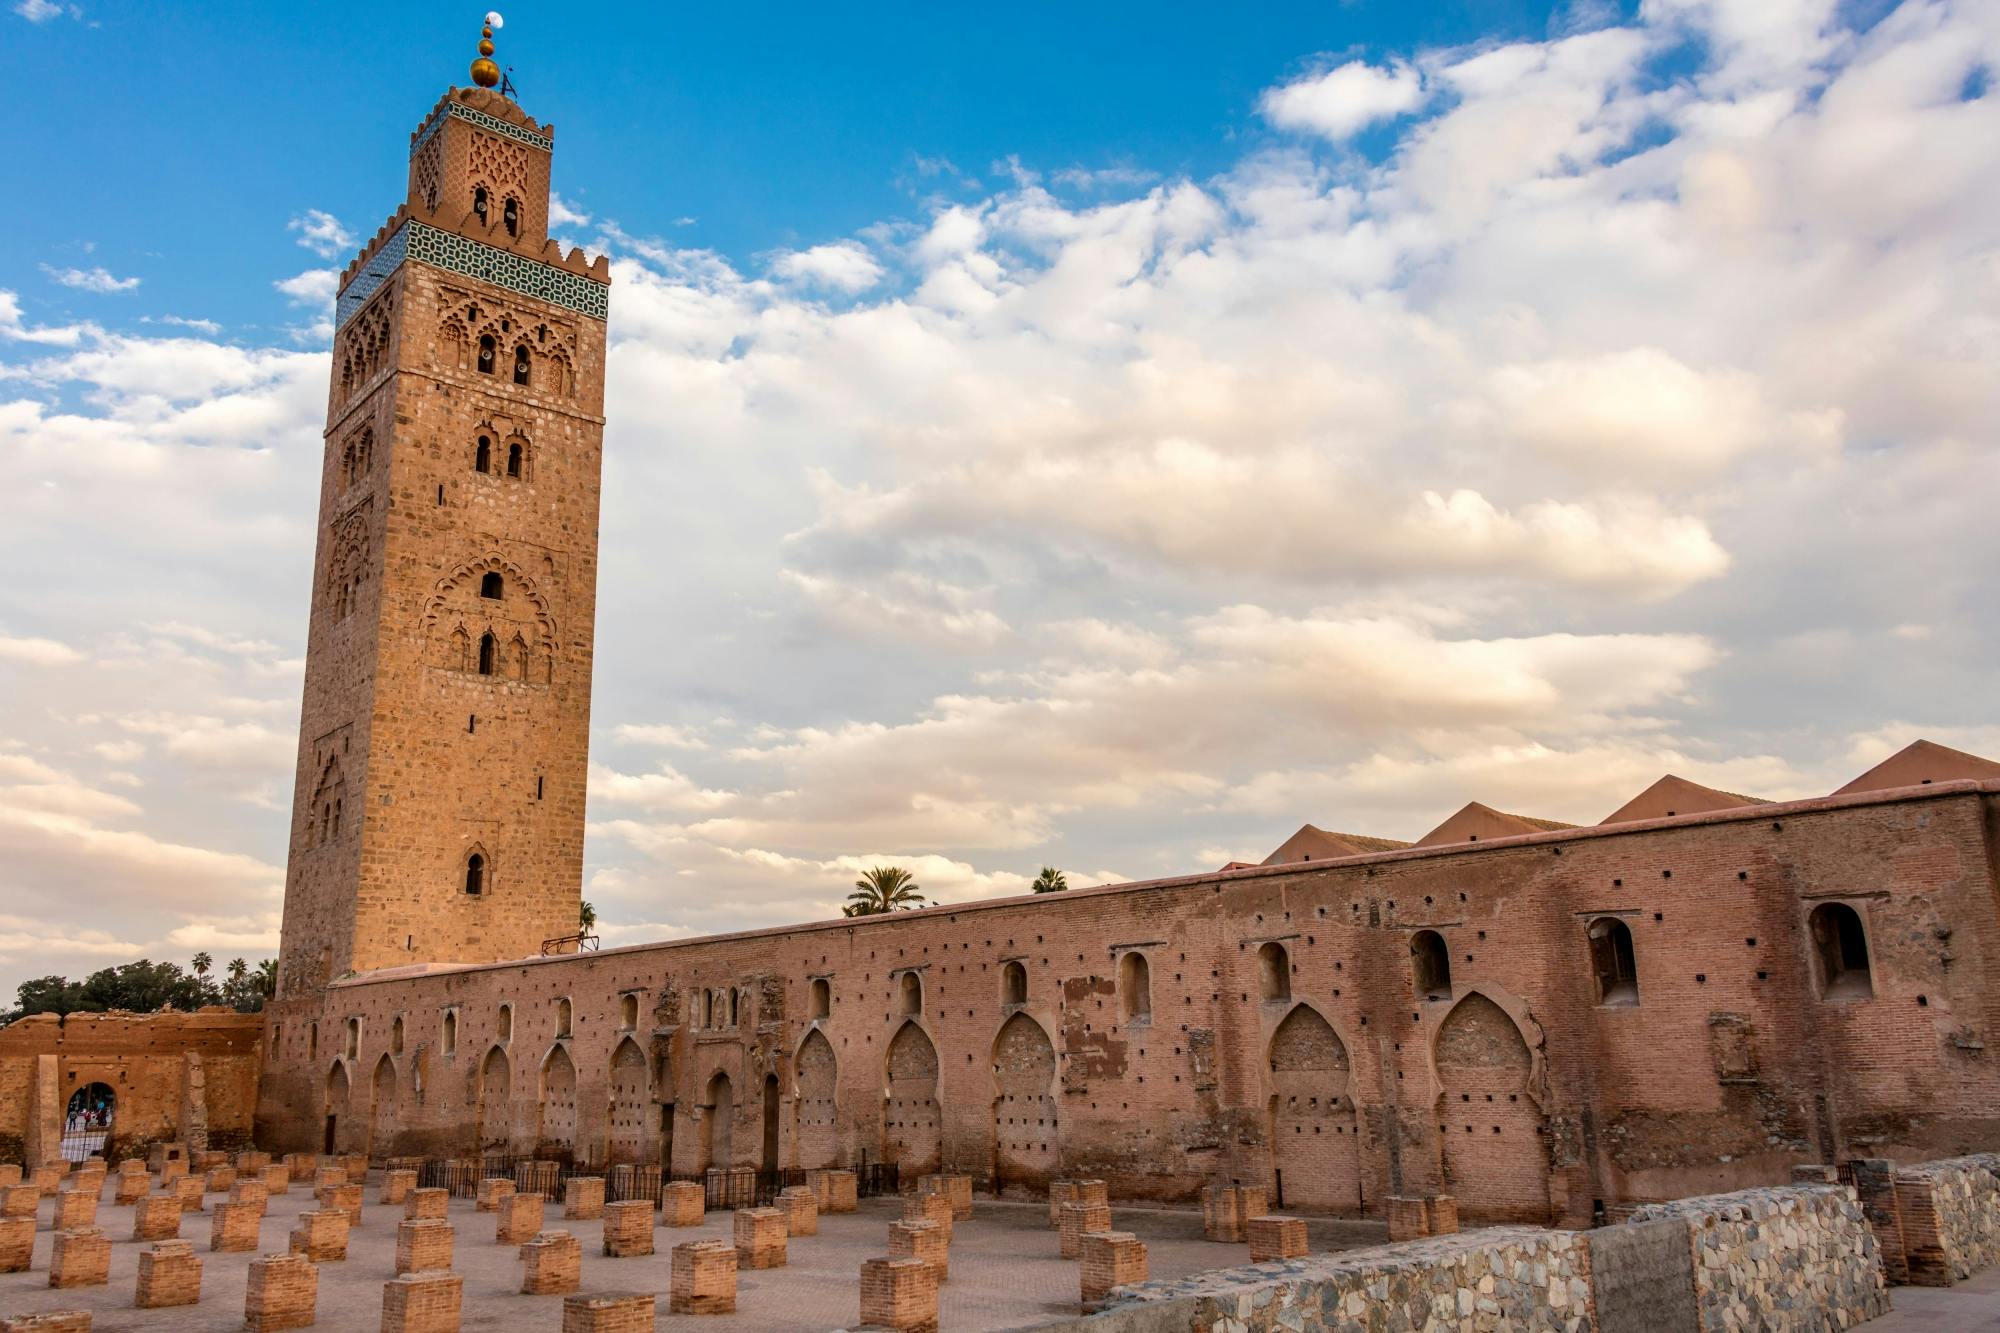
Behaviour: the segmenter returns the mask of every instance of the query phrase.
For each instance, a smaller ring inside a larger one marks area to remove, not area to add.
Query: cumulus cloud
[[[322,210],[310,209],[303,214],[292,219],[288,225],[288,230],[297,233],[297,243],[325,259],[339,258],[355,248],[355,239],[351,232],[334,216]]]
[[[33,637],[17,637],[0,634],[0,661],[8,661],[46,667],[70,665],[84,660],[83,654],[68,645],[52,639]]]
[[[772,274],[782,280],[825,287],[846,294],[855,294],[874,286],[884,275],[883,266],[862,246],[852,241],[815,246],[807,250],[787,252],[775,258],[771,264]]]
[[[1373,123],[1405,114],[1416,108],[1424,97],[1420,73],[1405,63],[1383,68],[1360,61],[1352,61],[1264,92],[1259,107],[1266,119],[1280,128],[1309,132],[1338,142]]]
[[[117,277],[101,266],[81,269],[75,267],[57,268],[44,264],[42,269],[54,282],[66,287],[99,294],[112,294],[134,290],[142,283],[139,277]]]

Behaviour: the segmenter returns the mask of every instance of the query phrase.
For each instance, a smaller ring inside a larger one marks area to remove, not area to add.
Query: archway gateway
[[[60,1152],[64,1160],[78,1162],[86,1160],[93,1155],[103,1155],[109,1140],[115,1116],[116,1093],[109,1084],[94,1081],[72,1093],[67,1104]]]

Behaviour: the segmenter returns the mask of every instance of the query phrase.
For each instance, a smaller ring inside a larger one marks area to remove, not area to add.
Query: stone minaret
[[[597,562],[608,263],[561,250],[547,235],[553,130],[489,87],[452,88],[411,135],[407,199],[344,272],[338,297],[281,953],[280,993],[295,996],[352,972],[421,964],[489,961],[538,954],[545,939],[576,932],[580,895]]]

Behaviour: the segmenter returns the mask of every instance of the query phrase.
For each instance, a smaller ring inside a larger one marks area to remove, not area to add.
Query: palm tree
[[[1065,875],[1055,867],[1044,866],[1032,886],[1032,893],[1039,894],[1066,891],[1069,887]]]
[[[580,934],[588,934],[592,932],[597,922],[597,913],[593,905],[587,900],[581,900],[580,905],[579,922]]]
[[[248,964],[244,958],[239,957],[232,960],[227,967],[227,974],[231,984],[240,988],[248,971]]]
[[[277,980],[277,960],[267,958],[259,962],[255,969],[255,983],[259,992],[266,996],[275,995]]]
[[[212,956],[206,951],[196,953],[191,961],[191,967],[196,976],[205,979],[213,964]]]
[[[869,869],[857,882],[842,915],[853,917],[887,913],[899,910],[906,910],[926,905],[926,899],[910,872],[900,867],[878,866]]]

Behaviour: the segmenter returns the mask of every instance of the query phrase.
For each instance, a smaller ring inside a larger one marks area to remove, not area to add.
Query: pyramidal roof
[[[1475,801],[1470,802],[1412,845],[1426,847],[1510,837],[1539,832],[1572,828],[1577,826],[1557,821],[1502,812]]]
[[[1304,825],[1267,858],[1262,864],[1273,865],[1315,860],[1323,860],[1375,852],[1398,850],[1411,845],[1398,840],[1362,835],[1328,832],[1308,823]]]
[[[2000,779],[2000,763],[1920,738],[1832,793],[1836,796],[1961,779]]]
[[[1668,773],[1599,822],[1602,826],[1769,803],[1764,799],[1714,789]]]

